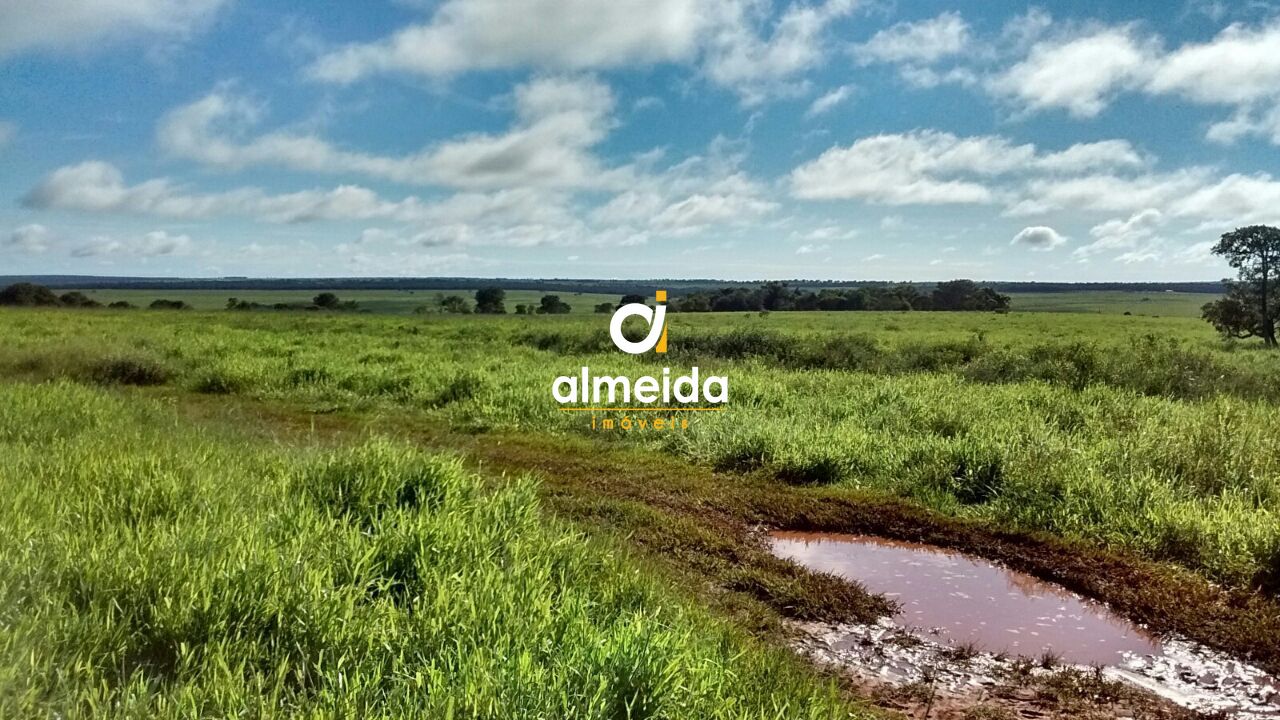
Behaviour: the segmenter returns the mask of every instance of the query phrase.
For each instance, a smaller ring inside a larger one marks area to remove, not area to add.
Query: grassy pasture
[[[449,457],[431,455],[402,443],[373,438],[348,447],[286,447],[186,424],[164,403],[63,382],[0,386],[0,493],[0,709],[0,717],[252,717],[833,718],[865,715],[779,649],[768,649],[663,588],[655,574],[610,542],[592,541],[543,514],[529,478],[489,486]]]
[[[667,356],[630,357],[611,348],[602,316],[518,317],[2,309],[0,357],[0,493],[0,716],[115,716],[270,715],[481,717],[633,717],[831,717],[863,714],[827,681],[699,608],[610,534],[590,538],[544,513],[533,481],[514,474],[495,484],[414,444],[364,435],[339,441],[304,432],[308,418],[351,418],[403,433],[434,428],[483,446],[493,438],[522,437],[575,473],[567,448],[588,441],[720,472],[679,493],[662,485],[662,467],[633,496],[592,497],[593,467],[551,494],[556,503],[692,561],[695,573],[793,610],[861,600],[820,584],[803,585],[694,520],[711,507],[750,503],[738,524],[751,517],[821,517],[825,507],[902,503],[992,531],[1037,532],[1177,568],[1259,601],[1258,618],[1280,594],[1280,358],[1249,343],[1225,343],[1196,318],[1105,313],[805,313],[676,315]],[[693,365],[732,379],[728,410],[697,416],[688,432],[601,434],[582,415],[559,412],[550,395],[551,380],[587,364],[596,374],[681,372]],[[240,402],[273,409],[296,430],[240,434],[240,423],[200,424],[183,408],[231,408]],[[1249,624],[1214,626],[1225,647],[1249,647]],[[655,512],[649,503],[692,505],[677,523]],[[1160,602],[1130,595],[1121,605],[1157,613]],[[1176,625],[1197,627],[1191,611]]]
[[[906,497],[946,513],[1061,534],[1177,562],[1228,584],[1280,588],[1280,357],[1244,344],[1223,345],[1204,324],[1191,319],[1069,314],[830,313],[677,316],[670,329],[672,352],[664,359],[624,357],[609,345],[603,318],[317,316],[313,314],[12,311],[0,314],[7,345],[0,353],[0,373],[26,379],[69,377],[93,383],[160,384],[207,395],[230,394],[317,409],[422,413],[452,428],[576,434],[590,432],[586,417],[558,411],[550,396],[551,380],[587,364],[597,373],[653,374],[665,364],[731,376],[730,409],[698,419],[689,432],[627,438],[713,467],[770,471],[786,482],[870,489]]]
[[[1214,294],[1149,291],[1138,292],[1122,291],[1083,291],[1079,292],[1045,293],[1010,293],[1013,308],[1017,311],[1030,312],[1115,313],[1129,312],[1135,315],[1178,317],[1200,317],[1202,305],[1218,298]]]

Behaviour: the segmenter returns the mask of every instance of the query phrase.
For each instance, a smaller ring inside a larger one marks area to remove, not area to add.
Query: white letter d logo
[[[667,337],[665,323],[665,304],[658,304],[655,309],[641,303],[631,303],[618,308],[613,315],[610,324],[610,336],[616,346],[621,350],[629,354],[641,354],[654,349],[659,353],[665,353],[667,348]],[[629,341],[622,333],[623,322],[630,316],[640,316],[651,326],[647,337],[638,342]],[[666,291],[657,291],[656,300],[660,303],[666,301]]]

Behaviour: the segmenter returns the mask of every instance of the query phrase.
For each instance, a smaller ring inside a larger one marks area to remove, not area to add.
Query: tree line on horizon
[[[928,293],[910,282],[845,289],[823,289],[816,291],[794,288],[786,282],[777,281],[767,282],[756,288],[728,287],[712,292],[696,292],[673,299],[669,308],[674,312],[809,311],[972,311],[1007,312],[1011,305],[1010,297],[966,278],[938,283]]]

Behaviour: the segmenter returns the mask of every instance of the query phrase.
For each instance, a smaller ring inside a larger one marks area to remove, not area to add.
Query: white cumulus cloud
[[[72,257],[113,256],[125,255],[139,257],[153,257],[185,253],[191,247],[191,238],[187,235],[172,235],[165,231],[153,231],[138,237],[117,239],[107,236],[97,236],[71,250]]]
[[[52,232],[45,226],[34,222],[14,229],[6,242],[7,246],[12,247],[29,254],[35,254],[42,253],[49,249],[54,240]]]
[[[206,24],[227,0],[41,0],[37,1],[8,0],[0,3],[0,57],[33,50],[79,50],[92,49],[101,41],[136,35],[182,36]]]
[[[1153,41],[1138,37],[1136,29],[1125,26],[1100,28],[1082,35],[1040,41],[1032,47],[1027,57],[988,81],[988,87],[991,92],[1029,110],[1064,109],[1074,116],[1085,118],[1095,116],[1103,110],[1114,95],[1123,90],[1141,86],[1158,51]]]
[[[1016,234],[1010,244],[1026,247],[1034,251],[1050,251],[1066,243],[1068,240],[1051,227],[1043,226],[1031,226],[1023,229]]]
[[[970,42],[970,27],[958,12],[946,12],[934,18],[918,22],[902,22],[879,31],[867,42],[854,46],[853,53],[860,63],[867,64],[878,62],[930,64],[948,56],[955,55],[965,50]]]
[[[831,110],[850,99],[856,88],[852,85],[844,85],[828,92],[819,97],[812,102],[806,113],[806,117],[815,117]]]
[[[517,86],[514,93],[516,117],[514,127],[502,134],[472,134],[449,140],[405,156],[377,155],[339,148],[317,136],[275,131],[244,139],[243,131],[258,119],[259,109],[247,100],[220,89],[191,104],[173,110],[162,119],[157,130],[157,141],[167,153],[218,167],[240,168],[252,165],[277,165],[299,170],[335,174],[357,174],[400,182],[465,188],[602,186],[608,173],[589,149],[604,139],[613,122],[614,98],[608,86],[591,77],[542,77]]]

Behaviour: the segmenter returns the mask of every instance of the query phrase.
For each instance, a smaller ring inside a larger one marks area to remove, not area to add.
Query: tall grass
[[[680,316],[672,322],[671,351],[665,358],[632,358],[613,350],[602,318],[453,318],[325,317],[229,314],[184,316],[16,311],[0,313],[8,346],[0,352],[0,375],[28,379],[69,377],[92,383],[103,358],[123,357],[164,369],[166,386],[185,392],[228,393],[315,410],[343,408],[425,416],[450,429],[580,433],[590,431],[585,417],[557,412],[549,394],[552,379],[587,364],[600,373],[652,374],[659,363],[731,376],[728,411],[698,417],[689,432],[604,437],[648,444],[720,468],[771,473],[784,483],[848,485],[905,496],[943,512],[1077,537],[1183,564],[1221,582],[1280,592],[1280,355],[1219,341],[1205,324],[1189,319],[1049,314],[997,316],[932,313],[800,313],[757,316]]]
[[[542,515],[531,480],[514,477],[490,486],[449,458],[433,457],[392,441],[373,439],[351,448],[285,448],[189,427],[164,404],[78,384],[0,385],[0,589],[0,717],[542,717],[546,718],[847,717],[854,713],[833,690],[778,652],[764,649],[663,589],[658,579],[610,545],[591,541]]]

